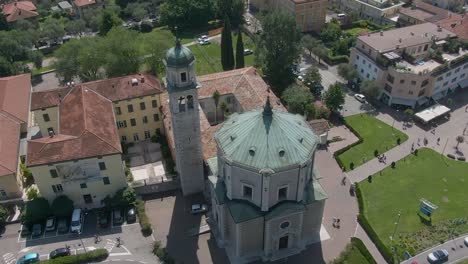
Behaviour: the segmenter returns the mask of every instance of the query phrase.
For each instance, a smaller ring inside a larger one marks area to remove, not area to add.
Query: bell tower
[[[195,60],[194,56],[191,51],[177,40],[175,46],[167,51],[164,62],[166,69],[166,75],[165,80],[167,89],[169,96],[169,103],[172,121],[172,132],[174,136],[176,162],[176,168],[180,178],[183,195],[185,196],[204,191],[203,161],[201,139],[199,109],[197,90],[198,85],[194,68]]]

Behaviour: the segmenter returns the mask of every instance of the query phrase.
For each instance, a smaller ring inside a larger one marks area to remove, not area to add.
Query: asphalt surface
[[[451,240],[423,252],[401,263],[404,264],[411,264],[415,260],[418,264],[427,263],[431,263],[427,259],[428,255],[432,252],[439,249],[446,249],[449,253],[449,260],[445,263],[449,264],[453,264],[465,259],[468,259],[468,247],[463,241],[465,237],[468,237],[468,234],[465,235],[454,240]]]

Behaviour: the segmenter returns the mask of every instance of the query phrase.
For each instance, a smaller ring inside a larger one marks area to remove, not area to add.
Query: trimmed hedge
[[[137,200],[136,203],[136,208],[139,218],[139,222],[141,227],[141,231],[144,236],[149,236],[152,234],[153,230],[149,219],[147,215],[146,214],[145,209],[144,202],[140,200]]]
[[[349,145],[341,149],[336,151],[333,155],[335,159],[340,167],[341,168],[345,168],[344,164],[343,163],[339,157],[339,155],[343,153],[353,147],[363,142],[363,138],[357,132],[354,128],[348,125],[345,119],[343,119],[344,124],[358,139],[359,140],[354,143]]]
[[[358,221],[361,226],[366,232],[369,237],[373,242],[385,260],[389,263],[395,263],[395,258],[391,250],[385,245],[371,226],[366,218],[364,214],[364,203],[361,191],[358,183],[356,183],[356,188],[355,190],[358,203],[359,210]]]
[[[89,251],[86,253],[62,257],[56,259],[52,259],[44,261],[40,261],[40,263],[55,264],[83,264],[93,262],[99,262],[104,260],[109,256],[109,252],[105,249],[97,249],[95,250]]]
[[[354,237],[351,237],[351,242],[360,252],[366,259],[370,264],[377,264],[377,263],[362,241],[358,238]]]

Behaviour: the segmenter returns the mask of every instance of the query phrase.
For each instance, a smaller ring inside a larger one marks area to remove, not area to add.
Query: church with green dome
[[[326,194],[317,179],[317,172],[314,167],[314,155],[319,140],[303,117],[282,111],[274,110],[268,99],[263,109],[232,115],[225,121],[223,126],[215,135],[218,151],[217,157],[207,160],[213,175],[209,177],[211,188],[212,218],[212,230],[219,246],[225,248],[231,263],[246,263],[257,260],[272,261],[284,258],[301,252],[309,244],[320,241],[320,234]]]

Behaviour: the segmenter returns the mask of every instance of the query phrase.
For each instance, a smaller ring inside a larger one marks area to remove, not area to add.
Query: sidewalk
[[[362,240],[368,250],[374,258],[377,263],[380,264],[387,263],[375,245],[372,241],[368,236],[367,234],[360,225],[358,223],[354,236]]]

